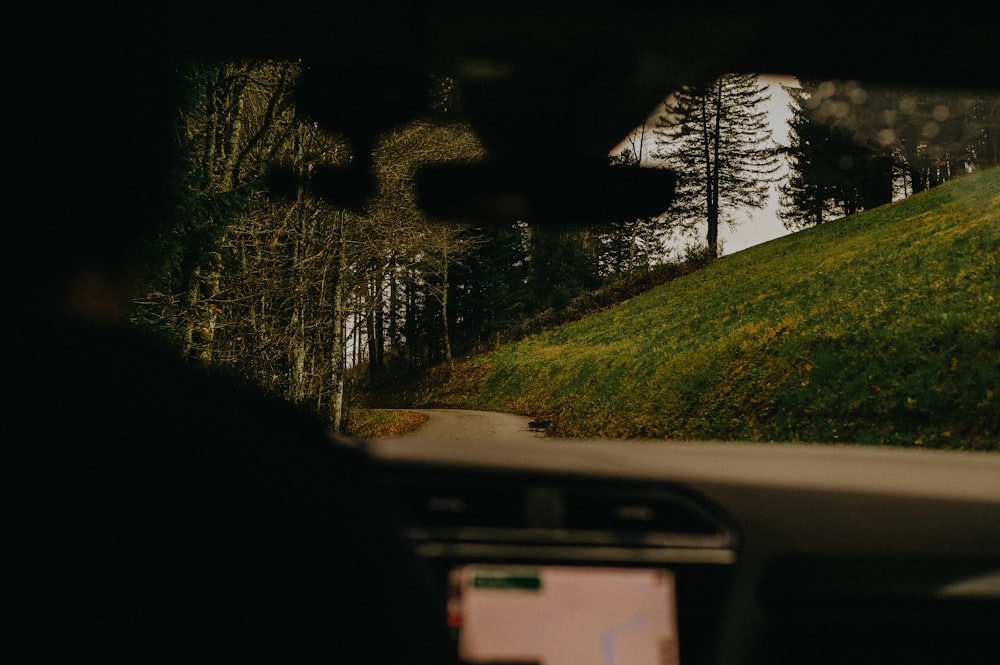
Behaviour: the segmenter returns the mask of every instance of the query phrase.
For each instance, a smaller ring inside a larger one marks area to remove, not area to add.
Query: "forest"
[[[178,72],[183,95],[177,115],[176,218],[149,246],[148,268],[131,319],[160,336],[191,362],[217,367],[322,415],[334,429],[343,429],[346,405],[372,387],[610,304],[711,261],[719,255],[718,225],[735,223],[734,209],[763,206],[773,190],[780,196],[782,223],[796,231],[881,205],[1000,162],[1000,97],[997,93],[870,89],[857,82],[803,81],[788,90],[793,103],[788,146],[772,139],[764,107],[767,89],[754,74],[729,74],[707,85],[684,87],[665,96],[664,113],[640,126],[642,139],[607,157],[620,168],[665,168],[679,175],[676,190],[664,192],[664,214],[646,219],[613,219],[596,226],[511,222],[486,226],[437,222],[421,212],[412,183],[418,167],[435,162],[481,160],[485,151],[461,113],[461,93],[447,76],[427,82],[426,105],[414,120],[353,145],[296,110],[295,93],[303,71],[298,61],[194,63]],[[367,195],[347,206],[327,194],[347,188]],[[326,91],[348,106],[357,91],[347,88]],[[370,178],[359,185],[351,180],[360,162]]]

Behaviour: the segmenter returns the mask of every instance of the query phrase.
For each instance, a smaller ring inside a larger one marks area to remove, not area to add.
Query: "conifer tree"
[[[869,150],[855,142],[847,133],[830,123],[816,121],[813,106],[819,83],[803,81],[798,85],[784,87],[791,99],[790,109],[792,113],[789,123],[789,145],[782,149],[789,166],[789,178],[779,186],[780,198],[779,216],[787,230],[799,230],[859,211],[863,205],[860,191],[855,180],[855,166],[868,159]]]
[[[744,208],[763,208],[766,204],[780,164],[773,142],[764,103],[769,99],[768,89],[755,74],[727,74],[705,85],[685,86],[667,101],[656,132],[657,156],[681,175],[669,213],[675,219],[679,229],[689,232],[707,223],[706,239],[709,255],[718,256],[719,223],[736,224],[734,211]]]

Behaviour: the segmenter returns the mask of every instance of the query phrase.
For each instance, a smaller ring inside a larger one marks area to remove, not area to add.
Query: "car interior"
[[[439,613],[453,634],[459,660],[483,665],[875,663],[996,663],[1000,657],[1000,458],[995,453],[923,450],[831,443],[575,439],[410,441],[401,437],[357,439],[337,434],[338,441],[369,455],[398,525],[446,600]],[[675,175],[654,169],[609,169],[607,152],[650,113],[670,89],[732,71],[935,87],[1000,87],[1000,29],[986,11],[969,6],[908,7],[847,1],[819,6],[743,3],[734,6],[660,2],[468,2],[424,0],[400,6],[374,1],[362,3],[245,3],[237,10],[209,5],[171,13],[152,37],[183,56],[297,58],[308,64],[297,98],[301,111],[349,137],[356,148],[411,117],[427,75],[446,73],[460,85],[465,113],[487,150],[485,162],[428,165],[416,175],[420,205],[435,218],[490,223],[511,212],[556,225],[656,214]],[[347,178],[330,178],[329,198],[348,205],[363,201],[373,187],[361,148]],[[358,92],[347,100],[324,93],[345,81]]]

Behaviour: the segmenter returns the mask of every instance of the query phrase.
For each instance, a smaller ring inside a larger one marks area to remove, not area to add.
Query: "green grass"
[[[562,436],[834,442],[1000,450],[1000,403],[995,391],[1000,380],[1000,170],[994,169],[960,179],[893,204],[784,237],[723,258],[698,271],[597,314],[438,370],[425,385],[421,403],[503,410],[552,418]]]

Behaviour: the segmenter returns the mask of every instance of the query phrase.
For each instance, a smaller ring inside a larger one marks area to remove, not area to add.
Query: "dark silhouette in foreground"
[[[148,236],[169,221],[170,201],[165,188],[171,143],[172,61],[151,36],[162,27],[155,22],[119,24],[90,6],[77,17],[41,8],[36,16],[18,16],[11,25],[29,45],[14,74],[19,97],[7,128],[8,260],[3,264],[9,311],[3,369],[8,395],[3,420],[5,515],[4,539],[9,555],[2,586],[9,617],[6,650],[24,662],[220,663],[235,662],[449,663],[455,652],[444,621],[444,604],[396,529],[375,488],[370,460],[357,449],[331,439],[323,424],[309,415],[189,365],[123,323],[138,250]]]

